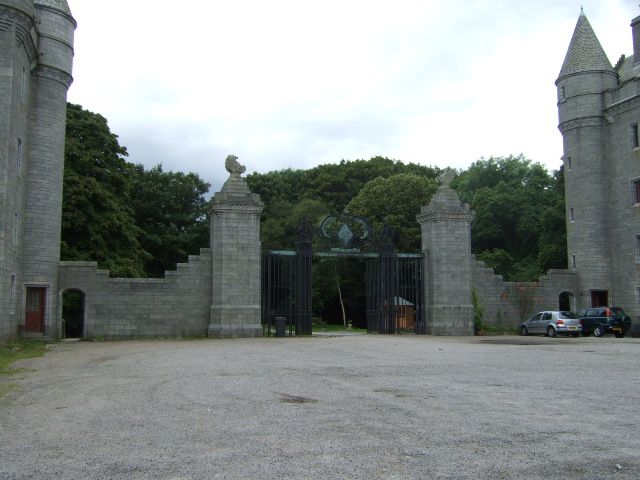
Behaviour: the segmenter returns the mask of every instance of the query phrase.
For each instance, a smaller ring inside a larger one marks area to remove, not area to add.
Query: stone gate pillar
[[[226,163],[227,169],[231,174],[221,190],[214,195],[209,208],[210,222],[210,245],[212,252],[212,300],[210,322],[208,329],[208,336],[214,338],[253,337],[262,336],[261,313],[261,261],[260,218],[264,205],[258,195],[251,193],[242,175],[246,168],[238,164],[236,156],[228,156]]]
[[[426,333],[433,335],[473,335],[473,309],[471,297],[472,271],[471,240],[471,225],[474,216],[467,205],[461,203],[457,194],[449,185],[454,177],[453,171],[447,170],[439,179],[441,186],[428,205],[423,207],[417,219],[421,226],[422,236],[422,248],[425,258],[425,277],[424,288],[426,312]]]

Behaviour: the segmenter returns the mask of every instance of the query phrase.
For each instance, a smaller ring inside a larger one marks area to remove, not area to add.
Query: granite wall
[[[144,279],[132,279],[110,278],[108,270],[98,270],[96,262],[60,262],[59,271],[59,284],[61,293],[67,290],[75,289],[84,293],[84,337],[125,338],[166,336],[177,337],[206,335],[210,317],[211,279],[211,249],[202,249],[199,256],[190,256],[188,263],[177,264],[177,271],[167,271],[164,278]]]

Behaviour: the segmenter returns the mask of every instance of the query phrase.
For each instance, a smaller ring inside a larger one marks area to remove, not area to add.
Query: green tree
[[[136,226],[131,205],[131,183],[132,165],[125,161],[127,150],[119,145],[117,136],[111,132],[105,118],[98,114],[90,112],[78,105],[68,104],[67,117],[62,226],[61,260],[96,260],[101,268],[109,269],[112,276],[144,276],[144,263],[150,256],[141,246],[138,240],[141,230]]]
[[[542,229],[539,241],[538,258],[538,263],[542,266],[545,271],[552,268],[559,269],[567,268],[567,248],[566,229],[565,206],[564,181],[564,172],[562,166],[558,171],[554,172],[553,201],[542,213],[541,221]]]
[[[174,270],[177,263],[186,261],[189,254],[197,254],[200,248],[209,245],[209,225],[207,217],[207,202],[204,196],[211,187],[196,174],[169,171],[165,172],[160,165],[147,170],[141,165],[137,165],[133,171],[132,182],[131,206],[133,210],[136,224],[141,230],[138,237],[141,245],[150,255],[146,260],[144,266],[146,273],[151,276],[162,276],[166,270]]]
[[[427,205],[437,189],[437,184],[433,179],[410,173],[402,173],[387,178],[379,177],[367,183],[347,206],[350,212],[370,219],[375,230],[385,223],[392,227],[397,236],[396,250],[401,251],[418,251],[421,245],[420,230],[416,217],[420,212],[422,206]]]
[[[566,237],[564,223],[564,200],[561,173],[550,175],[544,167],[521,156],[511,157],[482,159],[474,163],[455,180],[453,185],[463,201],[470,203],[476,215],[472,230],[472,249],[476,255],[508,280],[523,281],[535,280],[548,268],[564,266],[562,258],[566,256]]]

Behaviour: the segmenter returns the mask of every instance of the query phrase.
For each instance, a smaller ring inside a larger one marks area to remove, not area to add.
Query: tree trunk
[[[347,324],[346,313],[345,309],[341,292],[340,281],[339,277],[336,276],[337,287],[338,291],[340,305],[341,307],[343,322],[344,327],[347,328]]]

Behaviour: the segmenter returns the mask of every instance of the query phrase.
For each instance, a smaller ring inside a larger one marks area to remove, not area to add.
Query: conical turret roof
[[[559,76],[559,78],[576,73],[590,71],[608,71],[615,72],[599,41],[584,12],[582,12],[579,18],[576,26],[563,64]]]
[[[34,0],[34,6],[42,6],[52,8],[60,11],[68,15],[71,15],[71,11],[67,2],[67,0]]]

